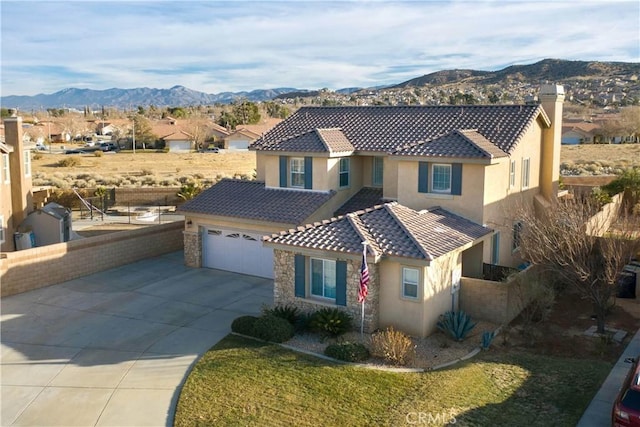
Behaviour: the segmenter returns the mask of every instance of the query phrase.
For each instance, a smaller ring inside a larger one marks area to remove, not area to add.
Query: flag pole
[[[361,326],[360,330],[361,334],[361,338],[363,336],[364,326],[365,305],[365,299],[367,298],[362,298],[361,307]],[[366,264],[367,246],[368,243],[366,241],[362,242],[363,248],[363,262],[365,262]]]

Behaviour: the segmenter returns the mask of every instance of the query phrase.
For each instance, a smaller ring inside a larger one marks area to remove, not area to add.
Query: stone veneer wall
[[[183,246],[182,231],[185,223],[179,221],[139,229],[118,232],[13,252],[2,253],[0,259],[0,296],[7,296],[63,282],[122,265],[163,254],[181,250]]]
[[[188,231],[183,231],[184,241],[184,253],[185,265],[189,267],[200,268],[202,265],[202,235],[200,232]]]
[[[361,305],[357,302],[360,274],[360,261],[346,259],[347,265],[347,306],[338,306],[310,298],[303,298],[295,297],[295,278],[294,253],[276,249],[274,253],[274,305],[294,305],[304,312],[312,312],[325,307],[336,307],[352,315],[355,329],[359,330],[361,319]],[[369,333],[378,328],[379,300],[379,279],[378,268],[376,264],[368,263],[370,279],[368,296],[365,303],[364,330]]]

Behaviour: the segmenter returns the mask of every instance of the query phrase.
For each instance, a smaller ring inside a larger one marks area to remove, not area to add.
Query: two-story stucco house
[[[483,263],[516,267],[522,263],[518,250],[519,223],[513,220],[517,207],[524,204],[542,210],[558,195],[560,141],[564,95],[562,86],[544,85],[539,96],[541,104],[514,105],[370,107],[303,107],[253,144],[257,165],[257,181],[223,180],[180,208],[186,216],[185,239],[186,265],[225,269],[274,279],[275,304],[293,304],[306,310],[324,306],[336,306],[357,314],[361,308],[356,300],[363,243],[367,243],[367,255],[371,280],[364,325],[369,330],[394,324],[412,335],[425,336],[433,331],[439,315],[457,306],[457,292],[461,276],[481,277]]]

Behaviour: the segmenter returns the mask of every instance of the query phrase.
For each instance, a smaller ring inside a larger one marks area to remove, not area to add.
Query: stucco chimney
[[[559,182],[560,157],[563,105],[565,97],[564,93],[564,89],[562,85],[550,85],[546,84],[541,86],[539,97],[542,107],[549,118],[551,122],[551,127],[543,129],[542,156],[540,183],[541,194],[549,201],[553,200],[557,197]]]
[[[23,138],[22,117],[17,117],[14,112],[12,116],[4,119],[5,131],[5,142],[9,145],[13,147],[13,153],[10,154],[9,159],[11,190],[11,199],[13,214],[13,224],[19,225],[33,209],[31,170],[30,152],[23,147]]]

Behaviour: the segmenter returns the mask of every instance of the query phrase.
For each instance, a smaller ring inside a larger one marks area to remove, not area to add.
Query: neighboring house
[[[251,131],[243,128],[239,128],[229,135],[224,138],[224,144],[223,148],[231,150],[247,150],[250,144],[258,139],[260,135]]]
[[[116,132],[117,132],[118,128],[113,123],[105,122],[99,122],[96,127],[95,133],[98,135],[111,135]]]
[[[256,181],[223,180],[179,208],[185,216],[185,264],[223,269],[274,278],[275,303],[290,303],[302,308],[336,306],[355,313],[359,309],[353,293],[358,286],[359,242],[369,242],[369,265],[372,272],[371,297],[366,314],[368,331],[382,325],[400,325],[421,337],[434,331],[434,318],[448,308],[456,308],[455,292],[461,276],[482,278],[483,263],[511,267],[522,264],[518,248],[520,224],[513,219],[519,206],[532,206],[542,212],[558,194],[563,87],[545,84],[539,96],[542,105],[492,105],[372,107],[303,107],[251,145],[256,152]],[[261,245],[258,236],[275,233]],[[270,259],[274,267],[257,270],[257,265],[267,265]],[[337,291],[344,283],[347,293]]]
[[[18,117],[9,117],[4,119],[5,133],[5,143],[0,143],[0,151],[2,155],[1,187],[0,214],[1,231],[0,236],[0,247],[2,252],[15,251],[14,235],[19,226],[34,208],[32,187],[30,150],[24,148],[22,119]]]
[[[181,153],[189,152],[193,150],[193,136],[188,133],[181,130],[172,133],[161,138],[164,141],[169,152],[176,153],[176,152]]]

